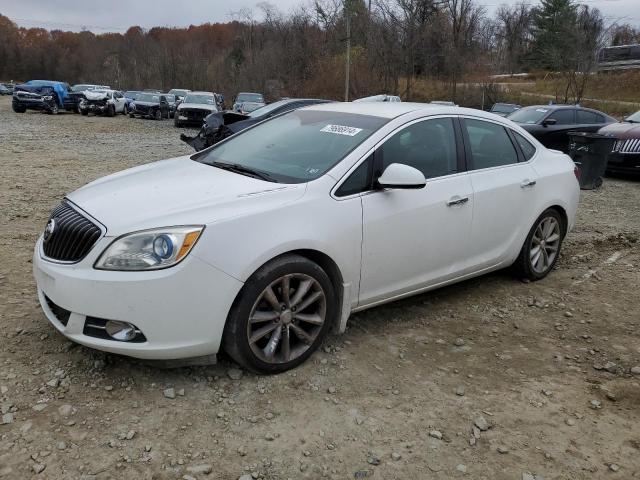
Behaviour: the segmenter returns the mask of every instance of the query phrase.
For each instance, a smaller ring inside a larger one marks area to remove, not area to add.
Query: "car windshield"
[[[514,111],[518,110],[518,107],[512,105],[502,104],[495,104],[492,108],[492,112],[509,113],[514,112]]]
[[[263,103],[264,103],[264,99],[262,94],[252,93],[239,93],[236,99],[236,103],[250,102]]]
[[[168,102],[174,102],[175,100],[175,95],[171,94],[166,94],[165,96]]]
[[[94,86],[92,85],[88,85],[82,84],[80,85],[74,85],[71,90],[71,91],[75,92],[79,92],[87,90],[92,87]]]
[[[625,121],[635,123],[640,123],[640,111],[639,111],[635,113],[626,118]]]
[[[188,94],[188,90],[172,89],[167,93],[174,95],[183,97]]]
[[[135,99],[139,93],[135,91],[128,91],[123,93],[126,98]]]
[[[138,93],[136,100],[142,102],[153,102],[157,103],[161,100],[160,99],[159,95],[155,94],[145,93],[140,93],[139,95]]]
[[[184,103],[186,104],[190,103],[199,104],[215,105],[214,98],[212,95],[187,94],[186,98],[184,99]]]
[[[195,155],[193,159],[209,165],[234,166],[254,171],[272,181],[283,183],[302,183],[319,178],[389,120],[372,116],[337,112],[309,110],[297,110],[264,122],[233,136],[209,149]]]
[[[253,111],[249,115],[250,117],[255,118],[268,114],[280,107],[289,103],[294,103],[289,100],[281,100],[259,108]]]
[[[508,116],[509,119],[515,122],[525,124],[536,124],[540,123],[551,110],[551,109],[540,107],[528,107],[517,110]]]

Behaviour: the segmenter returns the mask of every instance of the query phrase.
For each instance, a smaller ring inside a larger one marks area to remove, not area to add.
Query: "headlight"
[[[134,109],[135,109],[135,103],[133,102],[131,102],[129,108]]]
[[[53,97],[48,95],[46,96],[44,96],[43,99],[47,101],[53,100],[52,99]]]
[[[125,235],[113,241],[102,254],[94,266],[97,269],[107,270],[136,271],[155,270],[174,266],[186,257],[193,247],[204,229],[204,226],[186,226],[182,227],[169,227],[138,232]]]

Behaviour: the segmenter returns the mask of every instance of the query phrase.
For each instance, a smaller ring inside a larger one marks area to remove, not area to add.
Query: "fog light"
[[[108,320],[105,326],[107,334],[114,339],[120,341],[130,341],[134,339],[137,334],[137,330],[135,326],[129,323],[125,322],[118,321]]]

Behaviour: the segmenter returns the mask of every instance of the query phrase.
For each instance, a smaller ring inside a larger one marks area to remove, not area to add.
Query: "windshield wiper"
[[[217,162],[213,162],[212,165],[219,168],[241,174],[261,179],[267,181],[273,181],[268,173],[258,171],[246,166],[234,163]]]

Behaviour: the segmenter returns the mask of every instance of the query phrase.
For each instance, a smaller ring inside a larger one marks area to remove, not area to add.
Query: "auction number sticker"
[[[353,136],[357,135],[363,129],[352,127],[339,125],[335,125],[329,124],[322,128],[321,131],[324,132],[332,133],[340,135]]]

